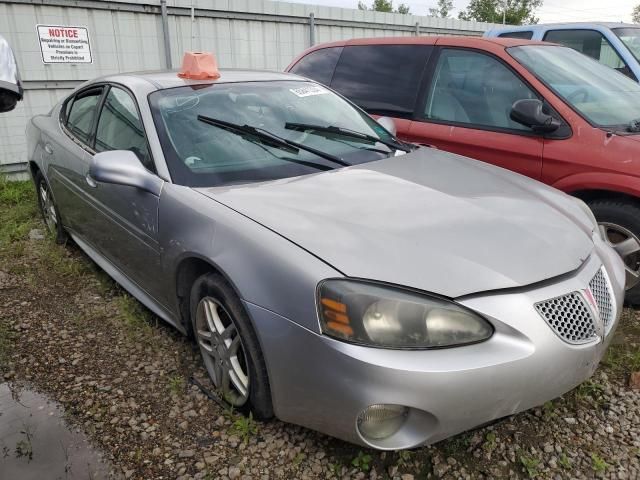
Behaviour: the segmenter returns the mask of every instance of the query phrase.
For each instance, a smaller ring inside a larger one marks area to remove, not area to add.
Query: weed
[[[298,452],[294,458],[293,457],[292,463],[296,466],[300,465],[305,458],[306,458],[306,454],[305,454],[302,452]]]
[[[535,478],[539,475],[538,467],[539,469],[540,460],[536,458],[530,457],[523,455],[519,456],[519,460],[525,472],[529,478]]]
[[[592,380],[588,380],[581,384],[576,388],[575,393],[577,399],[583,401],[589,398],[599,404],[600,403],[605,392],[605,388],[602,384],[595,382]]]
[[[402,450],[398,452],[398,456],[397,463],[398,467],[405,467],[409,466],[412,462],[413,460],[414,452],[412,452],[408,450]]]
[[[604,473],[610,465],[596,453],[593,453],[591,456],[592,462],[592,466],[593,470],[597,473]]]
[[[567,455],[563,452],[558,458],[558,464],[563,468],[567,470],[571,469],[571,462]]]
[[[177,395],[181,393],[184,389],[185,385],[185,381],[183,377],[179,374],[175,374],[169,377],[168,382],[169,389],[171,393]]]
[[[343,465],[339,462],[335,462],[337,463],[330,463],[328,467],[329,467],[329,471],[336,477],[341,478],[342,476]]]
[[[371,455],[363,453],[362,451],[359,451],[357,456],[351,461],[352,466],[366,473],[370,471],[370,463],[372,459]]]
[[[555,405],[553,401],[548,401],[544,403],[542,407],[543,415],[544,420],[549,420],[556,416],[555,409]]]
[[[243,441],[246,444],[249,440],[251,436],[256,434],[258,429],[253,417],[252,413],[250,412],[248,417],[244,416],[240,416],[235,420],[233,424],[232,429]]]
[[[486,441],[483,446],[483,449],[488,452],[492,452],[496,447],[496,435],[494,431],[489,431],[486,435],[485,440],[486,438]]]
[[[461,434],[447,440],[443,443],[444,451],[447,456],[453,456],[461,453],[467,450],[469,446],[470,442],[470,437],[466,434]]]

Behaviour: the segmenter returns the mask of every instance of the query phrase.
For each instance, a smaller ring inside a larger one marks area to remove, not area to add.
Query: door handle
[[[97,184],[95,180],[87,173],[85,177],[86,182],[90,187],[95,188],[97,187]]]
[[[44,146],[44,149],[47,154],[53,154],[53,150],[52,146],[48,143],[47,142]]]

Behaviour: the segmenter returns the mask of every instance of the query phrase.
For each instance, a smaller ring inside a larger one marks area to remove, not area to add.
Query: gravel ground
[[[59,246],[31,230],[43,228],[36,215],[29,184],[0,184],[0,375],[14,383],[23,383],[63,404],[69,421],[82,428],[115,467],[112,475],[138,479],[287,478],[389,478],[405,480],[424,478],[640,478],[640,390],[632,388],[631,373],[640,370],[640,322],[637,312],[627,308],[607,358],[594,377],[570,393],[543,406],[431,446],[412,451],[383,453],[364,449],[276,420],[264,424],[241,416],[209,399],[197,385],[210,386],[196,350],[185,338],[161,322],[109,279],[75,245]]]

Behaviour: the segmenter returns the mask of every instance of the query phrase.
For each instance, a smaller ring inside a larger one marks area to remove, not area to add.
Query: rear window
[[[326,85],[330,84],[337,63],[343,48],[341,47],[333,47],[331,48],[326,48],[314,51],[304,57],[292,67],[290,71],[295,74],[310,78]]]
[[[498,36],[498,37],[505,38],[511,38],[520,39],[531,40],[533,36],[533,31],[516,31],[514,32],[506,32],[499,35]]]
[[[93,126],[97,111],[97,106],[102,94],[102,88],[98,88],[82,92],[76,95],[71,106],[70,110],[67,115],[67,128],[80,140],[85,143],[88,143],[91,136]]]
[[[331,87],[338,91],[369,112],[384,114],[388,112],[395,115],[412,114],[415,105],[423,72],[432,49],[429,45],[369,45],[367,46],[348,46],[344,48],[333,77]]]

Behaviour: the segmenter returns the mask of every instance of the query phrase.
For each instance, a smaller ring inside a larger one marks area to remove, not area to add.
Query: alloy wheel
[[[630,289],[640,282],[640,239],[629,230],[619,225],[605,222],[600,222],[599,227],[602,235],[606,242],[618,253],[625,263],[626,279],[626,290]]]
[[[43,216],[48,229],[51,233],[55,234],[57,231],[57,225],[58,221],[56,213],[55,205],[51,194],[45,182],[41,180],[39,187],[39,193],[41,201]]]
[[[198,304],[196,315],[196,335],[206,368],[214,384],[221,392],[225,400],[233,406],[240,407],[248,401],[249,395],[249,369],[244,347],[238,330],[232,318],[225,308],[216,300],[211,297],[204,297]]]

